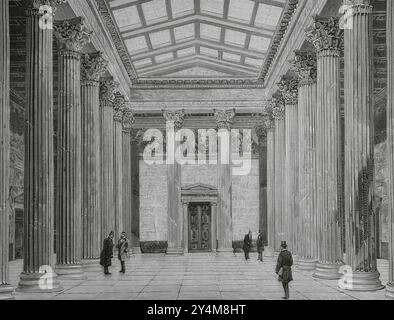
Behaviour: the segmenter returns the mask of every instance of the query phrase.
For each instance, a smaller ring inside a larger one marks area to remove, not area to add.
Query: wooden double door
[[[211,235],[212,212],[211,203],[190,203],[188,209],[188,218],[189,248],[189,252],[208,252],[212,250],[212,233]]]

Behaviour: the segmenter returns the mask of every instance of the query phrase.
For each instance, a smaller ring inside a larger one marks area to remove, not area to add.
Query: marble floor
[[[277,282],[277,277],[274,272],[275,260],[267,257],[263,263],[257,261],[257,256],[252,253],[252,261],[245,262],[242,254],[224,257],[211,254],[191,254],[179,257],[159,255],[140,255],[131,258],[127,265],[126,275],[118,274],[119,266],[118,261],[114,259],[114,264],[111,269],[112,275],[105,276],[98,265],[86,270],[87,280],[81,281],[62,280],[63,291],[50,294],[27,294],[16,292],[15,299],[30,300],[119,300],[230,300],[279,300],[283,296],[281,283]],[[296,300],[384,300],[385,290],[366,293],[345,291],[337,288],[337,281],[314,280],[311,273],[298,271],[295,267],[293,273],[294,280],[290,286],[291,299]],[[18,282],[18,277],[22,269],[22,261],[13,261],[11,265],[11,284],[16,286]],[[379,270],[382,274],[381,279],[384,285],[387,281],[388,262],[383,260],[379,260]]]

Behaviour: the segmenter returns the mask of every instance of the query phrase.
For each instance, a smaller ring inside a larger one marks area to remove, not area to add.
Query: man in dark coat
[[[118,242],[117,246],[118,252],[118,259],[120,260],[121,264],[121,270],[118,272],[125,274],[126,269],[125,268],[125,261],[129,259],[129,241],[126,236],[126,232],[122,232],[121,237]]]
[[[260,229],[258,236],[257,243],[256,241],[258,256],[258,261],[264,262],[263,261],[263,256],[264,246],[263,235]]]
[[[244,239],[244,243],[243,248],[245,256],[245,259],[248,260],[250,259],[249,254],[250,251],[252,246],[252,233],[250,230],[249,233],[245,235]]]
[[[288,300],[289,298],[289,282],[293,281],[291,266],[292,268],[293,263],[293,259],[291,253],[287,250],[287,246],[286,241],[282,241],[281,246],[281,251],[278,257],[278,259],[276,269],[276,273],[279,277],[278,280],[282,282],[283,288],[284,288],[285,296],[283,299]]]
[[[104,272],[105,276],[110,274],[108,268],[108,267],[112,265],[111,260],[113,257],[113,245],[114,247],[113,241],[114,233],[115,232],[111,231],[108,237],[104,239],[103,249],[100,255],[100,263],[104,268]]]

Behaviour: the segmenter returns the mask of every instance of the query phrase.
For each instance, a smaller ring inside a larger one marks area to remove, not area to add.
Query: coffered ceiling
[[[281,17],[286,0],[109,0],[109,5],[120,32],[122,38],[130,55],[139,78],[257,78],[262,67],[271,41]]]

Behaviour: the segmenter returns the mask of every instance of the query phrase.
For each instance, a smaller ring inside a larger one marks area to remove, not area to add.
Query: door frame
[[[182,193],[181,197],[182,201],[182,209],[181,215],[183,219],[182,242],[183,248],[185,253],[189,253],[189,203],[209,203],[211,206],[211,251],[216,253],[217,245],[217,229],[218,225],[217,216],[218,190],[215,187],[203,184],[194,184],[183,187],[181,191]]]

